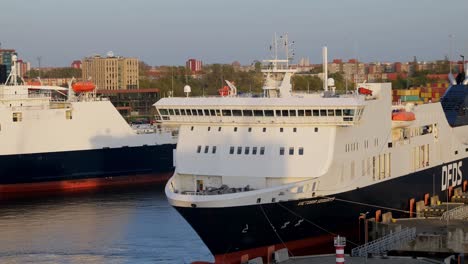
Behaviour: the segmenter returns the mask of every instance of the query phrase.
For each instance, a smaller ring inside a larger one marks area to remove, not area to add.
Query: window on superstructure
[[[208,153],[209,151],[209,146],[205,146],[204,153]]]
[[[232,145],[230,148],[229,154],[234,154],[234,149],[235,149]]]
[[[282,110],[281,112],[283,117],[288,117],[289,115],[289,111],[287,110]]]
[[[192,114],[190,109],[186,109],[186,114],[187,116],[191,116]]]
[[[167,109],[159,109],[160,115],[167,115],[168,113]]]
[[[222,110],[222,115],[225,116],[231,116],[232,114],[231,115],[231,110],[225,109]]]
[[[210,111],[210,115],[212,116],[216,116],[215,110],[213,109],[208,110]]]
[[[280,132],[282,133],[283,132],[283,128],[280,128]]]
[[[274,111],[272,110],[264,110],[264,115],[266,116],[270,116],[268,117],[274,116]]]
[[[327,111],[325,109],[321,109],[320,112],[320,116],[327,116]]]
[[[263,110],[254,110],[254,116],[258,116],[262,117],[263,115]]]
[[[181,111],[181,115],[186,115],[186,110],[184,109],[179,110]]]
[[[312,110],[305,110],[305,116],[312,116]]]
[[[299,155],[303,155],[304,153],[304,148],[303,147],[299,147],[298,152]]]
[[[242,147],[237,147],[237,154],[240,154],[238,155],[242,154]]]
[[[214,145],[212,149],[212,154],[215,154],[217,149],[216,145],[215,147]]]
[[[232,110],[232,115],[235,116],[242,116],[242,111],[240,110]]]
[[[264,155],[265,153],[265,147],[261,147],[260,150],[260,155]]]
[[[205,116],[209,116],[210,114],[208,109],[204,109],[204,114]]]
[[[297,110],[298,116],[304,116],[305,115],[304,110]]]
[[[72,110],[66,110],[65,114],[66,112],[66,118],[67,120],[71,120],[72,118]]]
[[[334,115],[334,110],[332,109],[330,109],[326,112],[328,112],[328,116],[334,116],[335,114]]]
[[[313,116],[319,116],[320,114],[319,115],[319,110],[312,110]]]
[[[243,116],[253,116],[253,111],[251,110],[243,110],[242,113],[243,111]]]
[[[251,132],[252,130],[252,128],[250,126],[248,129],[248,132]]]
[[[218,127],[218,131],[220,132],[222,128],[223,127]]]
[[[280,155],[284,155],[285,149],[284,147],[280,147],[279,153]]]
[[[197,146],[197,153],[200,153],[201,151],[201,146],[199,146],[201,145]]]
[[[197,116],[198,114],[197,110],[196,109],[192,109],[192,115]]]
[[[266,132],[266,128],[262,128],[264,129],[261,131]]]
[[[249,155],[250,151],[250,147],[245,147],[244,152],[245,155]]]
[[[174,111],[175,115],[178,115],[176,116],[180,115],[180,110],[179,109],[175,109]]]
[[[252,150],[252,155],[256,155],[257,153],[257,147],[253,147]]]
[[[294,155],[294,147],[290,147],[289,150],[289,155]]]
[[[342,116],[342,110],[340,109],[336,109],[335,114],[337,116]]]
[[[318,132],[318,127],[315,127],[314,130],[314,132]]]
[[[211,129],[211,127],[208,127],[207,130],[210,131]]]
[[[174,115],[174,110],[173,109],[169,109],[169,115]]]
[[[215,109],[216,115],[217,116],[221,116],[221,111],[219,109]]]
[[[289,116],[296,116],[296,110],[289,110]]]
[[[234,132],[237,132],[237,127],[234,127]]]
[[[13,118],[12,116],[13,122],[21,122],[22,120],[22,113],[18,112],[14,112],[16,113],[13,113]]]
[[[194,126],[191,126],[191,131],[195,130],[194,129]]]
[[[282,115],[281,114],[281,110],[276,110],[275,112],[277,117],[281,117]]]
[[[293,132],[296,133],[297,132],[297,128],[293,128]]]

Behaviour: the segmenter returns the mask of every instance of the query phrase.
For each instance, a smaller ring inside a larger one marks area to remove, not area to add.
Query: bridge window
[[[313,116],[319,116],[319,110],[313,110]]]
[[[192,115],[197,116],[198,114],[197,110],[196,109],[192,109]]]
[[[283,116],[281,114],[281,110],[276,110],[275,113],[276,111],[276,116],[279,117]]]
[[[216,109],[215,112],[216,112],[216,116],[221,116],[221,111],[218,109]]]
[[[225,109],[222,110],[222,115],[225,116],[231,116],[231,110]]]
[[[328,112],[328,116],[334,116],[334,110],[333,109],[329,109]]]
[[[288,114],[288,110],[282,110],[282,116],[285,117],[290,116]]]
[[[263,110],[254,110],[254,116],[263,116]]]
[[[274,114],[273,110],[264,110],[264,115],[267,116],[271,116],[269,117],[274,116]]]
[[[215,111],[214,109],[210,109],[209,112],[210,110],[210,115],[212,116],[216,116]]]
[[[205,116],[209,116],[210,114],[208,109],[204,109],[204,114]]]
[[[305,116],[312,116],[312,110],[305,110]]]
[[[344,109],[343,111],[343,115],[346,116],[354,116],[354,110],[352,109]]]
[[[187,116],[191,116],[192,114],[190,109],[186,109],[186,112]]]
[[[320,112],[320,116],[327,116],[327,111],[323,109],[321,109]]]
[[[203,116],[203,110],[202,109],[198,109],[197,112],[199,116]]]
[[[175,109],[174,111],[176,116],[177,114],[177,116],[180,115],[180,110],[179,109]]]
[[[296,116],[296,110],[289,110],[289,116]]]
[[[167,115],[168,113],[167,109],[159,109],[160,115]]]
[[[342,110],[341,109],[337,109],[335,113],[336,113],[336,116],[342,116]]]
[[[169,115],[174,115],[174,110],[173,109],[169,109]]]
[[[253,114],[252,110],[243,110],[243,115],[246,116],[253,116]]]
[[[304,116],[304,110],[297,110],[298,116]]]
[[[184,109],[179,110],[181,111],[181,115],[186,115],[186,110]]]
[[[242,111],[240,110],[232,110],[232,115],[235,116],[242,116]]]

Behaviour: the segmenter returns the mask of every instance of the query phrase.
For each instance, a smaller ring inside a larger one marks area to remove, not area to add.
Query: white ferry
[[[348,241],[358,242],[358,219],[362,214],[391,211],[396,215],[408,215],[415,211],[413,200],[423,200],[426,194],[437,195],[444,202],[454,187],[467,186],[468,128],[467,78],[461,84],[453,83],[440,102],[417,105],[392,105],[391,83],[362,83],[352,93],[338,94],[334,91],[332,79],[327,81],[321,94],[292,93],[290,80],[295,71],[288,67],[288,60],[266,60],[264,94],[263,98],[243,98],[232,94],[226,97],[184,98],[164,98],[155,104],[163,123],[181,125],[175,160],[176,169],[165,190],[169,202],[189,223],[214,255],[216,263],[240,263],[241,259],[270,256],[276,250],[287,247],[292,254],[331,253],[335,234],[348,237]],[[326,51],[324,67],[326,72]]]

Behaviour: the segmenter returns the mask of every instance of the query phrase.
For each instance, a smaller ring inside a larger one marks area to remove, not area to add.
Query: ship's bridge
[[[296,97],[280,98],[206,97],[168,98],[163,98],[153,105],[157,108],[156,120],[166,123],[179,124],[216,123],[257,124],[272,124],[276,123],[285,124],[305,124],[351,126],[357,124],[360,120],[365,107],[365,101],[362,96],[354,95],[337,97]]]

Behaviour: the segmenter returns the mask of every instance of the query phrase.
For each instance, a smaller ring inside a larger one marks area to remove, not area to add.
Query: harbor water
[[[188,263],[198,260],[213,260],[212,256],[196,234],[185,221],[167,202],[163,187],[148,187],[144,189],[102,191],[98,192],[24,199],[13,201],[1,201],[0,208],[0,263]]]

